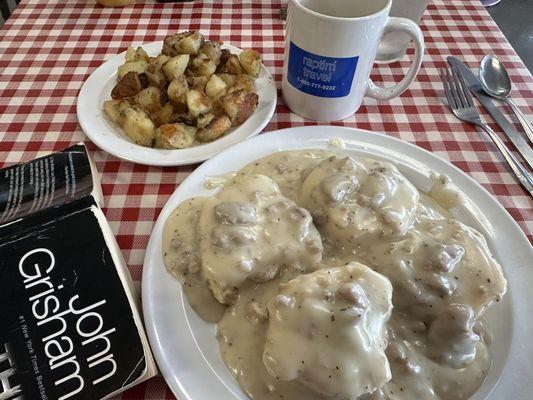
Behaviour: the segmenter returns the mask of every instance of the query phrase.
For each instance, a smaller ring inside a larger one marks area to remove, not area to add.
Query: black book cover
[[[97,400],[118,392],[153,375],[155,368],[136,306],[129,275],[121,254],[104,215],[96,204],[92,167],[84,146],[73,146],[64,152],[45,157],[48,161],[38,167],[23,164],[11,167],[10,173],[0,169],[0,213],[8,223],[0,227],[0,368],[0,400],[64,399]],[[36,207],[36,203],[45,201],[46,206]],[[67,154],[71,150],[75,156]]]

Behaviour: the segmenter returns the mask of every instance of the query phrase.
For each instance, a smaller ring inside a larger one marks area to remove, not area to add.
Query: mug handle
[[[425,46],[422,32],[418,25],[406,18],[390,17],[385,27],[383,36],[393,31],[399,31],[407,33],[413,39],[415,46],[415,50],[414,59],[408,72],[400,82],[391,87],[382,87],[375,85],[369,77],[367,89],[365,95],[378,100],[389,100],[402,94],[409,86],[416,76],[421,65]]]

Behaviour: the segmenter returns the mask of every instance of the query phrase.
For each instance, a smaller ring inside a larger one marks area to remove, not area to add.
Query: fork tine
[[[464,91],[462,89],[458,73],[458,70],[452,66],[451,69],[452,81],[456,90],[459,102],[461,106],[459,107],[463,108],[467,106],[467,102],[464,95]]]
[[[450,74],[451,74],[451,79],[452,85],[454,89],[454,94],[459,108],[466,108],[468,107],[468,103],[465,97],[464,92],[462,89],[460,81],[456,70],[452,67]]]
[[[455,66],[453,66],[452,69],[453,80],[457,88],[457,91],[461,101],[463,108],[467,108],[473,105],[471,97],[469,105],[469,95],[467,87],[466,89],[466,84],[462,78],[462,74],[460,70]]]
[[[449,105],[452,110],[456,108],[457,108],[454,96],[452,95],[452,91],[450,83],[449,74],[448,68],[441,68],[440,70],[441,78],[443,85],[446,97]]]
[[[459,89],[455,80],[455,78],[450,68],[447,68],[447,75],[451,91],[454,101],[456,105],[456,109],[458,110],[463,108],[462,98],[460,92],[459,94]]]
[[[464,79],[464,77],[462,73],[458,67],[454,66],[452,69],[457,77],[458,78],[458,82],[461,88],[467,103],[467,106],[471,107],[474,106],[473,100],[468,87]]]
[[[450,90],[450,94],[453,100],[455,106],[454,108],[456,109],[461,108],[461,104],[459,99],[457,95],[457,91],[453,81],[453,77],[449,68],[446,68],[446,74],[448,85]]]

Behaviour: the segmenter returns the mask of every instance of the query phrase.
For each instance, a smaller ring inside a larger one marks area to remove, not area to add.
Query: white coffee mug
[[[295,113],[305,118],[320,121],[329,121],[343,119],[355,113],[359,108],[365,95],[380,100],[387,100],[398,96],[405,91],[416,75],[421,64],[424,50],[424,42],[421,30],[413,21],[404,18],[388,17],[392,0],[289,0],[287,16],[287,26],[285,48],[285,57],[282,82],[282,93],[285,104]],[[383,35],[392,31],[405,32],[412,38],[415,44],[415,53],[413,62],[404,78],[396,85],[389,87],[376,86],[369,77],[375,58],[380,39]]]

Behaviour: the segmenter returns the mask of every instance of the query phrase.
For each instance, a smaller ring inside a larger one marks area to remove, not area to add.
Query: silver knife
[[[498,125],[500,126],[506,136],[513,144],[529,166],[533,169],[533,150],[521,134],[514,127],[504,115],[500,112],[495,104],[490,97],[485,93],[477,76],[460,60],[449,55],[447,58],[449,64],[453,66],[457,66],[460,70],[470,90],[480,102]]]

